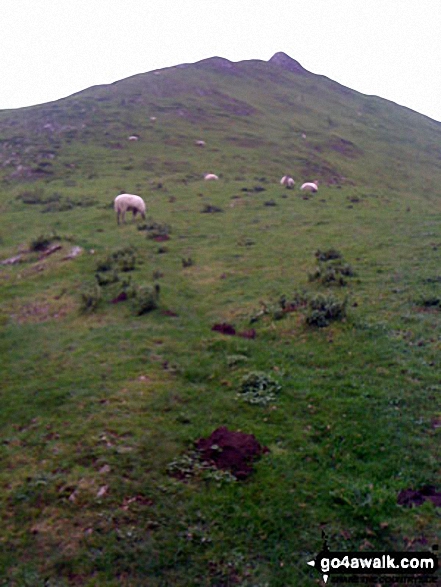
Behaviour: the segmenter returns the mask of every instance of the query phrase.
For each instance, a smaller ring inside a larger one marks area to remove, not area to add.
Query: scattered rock
[[[201,438],[195,444],[196,449],[200,452],[202,459],[212,465],[219,469],[229,471],[238,479],[246,479],[253,471],[252,463],[263,454],[270,452],[267,447],[260,445],[255,436],[238,431],[231,431],[224,427],[219,427],[207,438]]]
[[[39,257],[40,260],[54,253],[62,248],[62,245],[58,244],[54,244],[52,245],[51,245],[42,252]]]
[[[69,254],[64,257],[63,260],[69,260],[74,258],[79,255],[82,251],[82,248],[78,246],[74,246],[71,250]],[[90,251],[91,253],[92,255],[92,251]]]
[[[0,262],[1,265],[10,265],[15,264],[21,262],[22,258],[22,256],[20,253],[19,255],[6,259]]]

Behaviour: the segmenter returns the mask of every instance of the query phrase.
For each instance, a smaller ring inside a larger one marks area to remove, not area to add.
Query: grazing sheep
[[[294,187],[295,183],[295,182],[292,177],[285,175],[285,177],[284,175],[280,181],[280,184],[285,186],[290,189]]]
[[[197,140],[196,142],[195,140],[195,144],[198,146],[201,146],[202,147],[206,145],[205,141],[201,140]]]
[[[209,173],[210,174],[205,174],[204,177],[205,180],[217,180],[220,178],[217,175]]]
[[[138,141],[139,139],[140,138],[136,135],[132,135],[128,137],[128,140],[131,141]]]
[[[318,182],[317,180],[313,182],[309,182],[302,184],[302,185],[300,189],[304,191],[306,191],[314,193],[318,191]]]
[[[114,201],[114,208],[117,215],[117,220],[118,226],[120,223],[120,218],[125,224],[125,214],[128,210],[133,212],[133,218],[135,218],[138,211],[145,221],[146,216],[145,214],[146,208],[145,203],[142,198],[136,195],[128,194],[121,194],[116,197]]]

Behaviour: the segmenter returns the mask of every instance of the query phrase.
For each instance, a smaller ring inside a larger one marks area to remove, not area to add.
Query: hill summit
[[[288,71],[295,73],[305,74],[310,73],[301,66],[299,62],[295,60],[283,52],[277,52],[269,59],[269,63],[277,65]]]

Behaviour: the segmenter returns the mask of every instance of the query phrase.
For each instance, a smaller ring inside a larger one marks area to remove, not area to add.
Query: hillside
[[[0,367],[2,375],[0,422],[0,584],[10,587],[230,586],[277,587],[317,585],[320,575],[306,564],[321,551],[325,531],[331,551],[426,551],[439,540],[440,459],[441,233],[441,124],[378,97],[366,96],[309,71],[281,52],[266,62],[256,60],[234,63],[219,57],[142,74],[108,85],[93,87],[56,102],[0,113]],[[126,192],[143,196],[148,217],[117,226],[112,204],[116,195]],[[301,193],[300,184],[316,179],[320,182],[317,195]],[[295,189],[286,189],[278,183],[285,173],[296,179]],[[219,181],[203,181],[206,172],[218,174]]]
[[[206,166],[214,166],[230,180],[233,173],[251,173],[278,177],[285,168],[294,176],[307,177],[317,176],[325,183],[412,192],[422,189],[437,196],[441,169],[440,124],[409,110],[379,98],[361,95],[326,78],[309,73],[293,60],[279,53],[268,62],[252,61],[233,63],[221,58],[208,59],[192,65],[184,65],[139,75],[107,86],[91,88],[63,100],[39,106],[1,113],[2,166],[5,178],[45,177],[75,175],[65,167],[73,164],[95,175],[105,173],[109,155],[121,168],[129,162],[152,177],[167,180],[198,179]],[[210,144],[201,163],[195,162],[188,152],[194,139],[210,136]],[[134,133],[141,136],[141,141],[136,150],[128,151],[127,136]],[[96,149],[96,161],[90,161],[90,149]],[[426,177],[426,168],[430,168],[430,176]]]

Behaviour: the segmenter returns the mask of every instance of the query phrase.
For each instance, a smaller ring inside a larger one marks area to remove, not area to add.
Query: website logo
[[[352,575],[352,578],[364,575],[370,576],[374,575],[378,576],[391,575],[403,577],[405,575],[412,577],[416,575],[423,576],[426,582],[435,582],[436,578],[429,577],[439,569],[438,558],[435,553],[438,549],[437,545],[432,547],[433,552],[344,552],[330,551],[328,545],[325,533],[323,532],[324,543],[323,547],[314,560],[308,561],[307,564],[315,568],[322,573],[323,581],[327,583],[330,575]],[[403,583],[402,579],[395,582]]]

